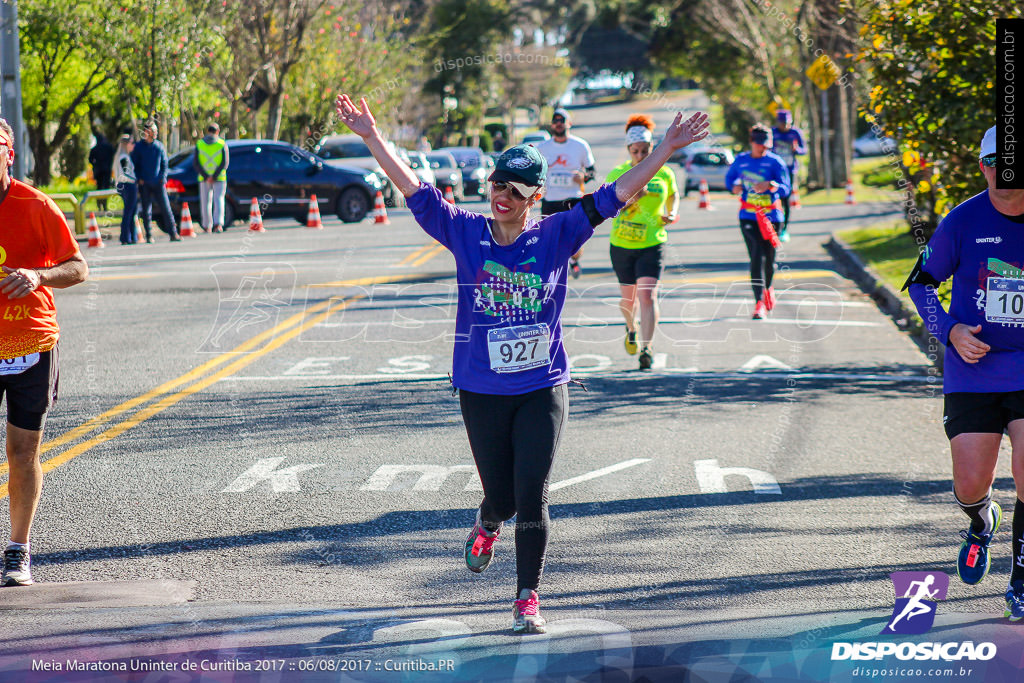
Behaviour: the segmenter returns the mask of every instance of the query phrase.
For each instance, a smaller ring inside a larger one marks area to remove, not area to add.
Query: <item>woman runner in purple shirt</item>
[[[335,107],[342,122],[363,139],[388,177],[407,199],[407,204],[420,226],[453,253],[457,266],[458,300],[452,382],[460,393],[460,405],[484,495],[466,546],[465,561],[471,572],[484,572],[493,557],[493,547],[504,522],[516,515],[515,536],[518,582],[514,607],[514,632],[544,633],[537,595],[548,537],[547,495],[550,471],[567,419],[568,356],[562,343],[561,314],[566,294],[568,260],[593,234],[594,228],[642,190],[674,151],[707,136],[708,116],[698,112],[685,121],[679,112],[659,145],[648,157],[610,184],[583,198],[574,208],[534,221],[528,212],[542,198],[548,164],[535,148],[523,144],[505,150],[490,177],[492,218],[448,204],[434,187],[425,184],[386,146],[364,97],[357,107],[345,93],[338,96]]]

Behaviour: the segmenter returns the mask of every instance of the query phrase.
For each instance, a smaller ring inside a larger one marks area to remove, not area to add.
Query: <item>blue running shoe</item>
[[[960,549],[957,566],[957,572],[960,579],[966,584],[975,585],[981,582],[989,571],[990,566],[989,547],[993,536],[1000,526],[1002,515],[1001,507],[993,501],[992,512],[994,522],[990,533],[977,533],[969,528],[959,533],[964,540]]]
[[[1010,582],[1005,598],[1007,606],[1003,616],[1013,622],[1020,621],[1024,616],[1024,581]]]

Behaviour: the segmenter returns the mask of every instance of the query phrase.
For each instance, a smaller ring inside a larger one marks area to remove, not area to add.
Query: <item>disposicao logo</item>
[[[949,576],[941,572],[895,572],[890,574],[894,586],[896,598],[892,614],[880,635],[916,635],[925,633],[933,626],[938,602],[946,598],[949,584]],[[894,655],[898,660],[988,661],[997,655],[996,645],[989,642],[977,643],[967,642],[837,642],[832,644],[831,660],[879,660]]]
[[[943,572],[894,572],[889,575],[894,585],[896,600],[891,619],[881,633],[910,635],[923,634],[932,627],[936,614],[937,602],[945,599],[949,584],[949,577]]]

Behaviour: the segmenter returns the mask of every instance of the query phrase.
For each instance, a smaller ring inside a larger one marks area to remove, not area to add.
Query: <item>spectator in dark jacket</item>
[[[168,172],[168,159],[165,148],[156,138],[158,129],[155,122],[149,120],[143,128],[143,139],[136,144],[130,155],[134,166],[139,193],[139,199],[144,228],[148,242],[152,242],[151,224],[152,216],[152,206],[154,201],[159,202],[161,229],[170,236],[171,242],[180,240],[165,186]]]
[[[111,185],[113,160],[115,151],[113,147],[102,134],[95,132],[96,143],[90,151],[88,160],[92,167],[97,190],[110,189]],[[106,199],[100,199],[97,203],[101,210],[106,210]]]

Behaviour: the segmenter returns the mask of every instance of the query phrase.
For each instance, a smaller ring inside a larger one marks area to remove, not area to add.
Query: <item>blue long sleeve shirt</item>
[[[929,332],[946,345],[944,371],[944,392],[1008,392],[1024,390],[1024,217],[1009,217],[998,212],[992,204],[987,190],[958,205],[942,221],[923,252],[922,269],[939,283],[953,277],[950,310],[945,310],[933,287],[919,283],[910,285],[909,293]],[[949,341],[950,330],[958,323],[982,327],[977,337],[992,348],[977,364],[967,364]]]

